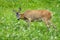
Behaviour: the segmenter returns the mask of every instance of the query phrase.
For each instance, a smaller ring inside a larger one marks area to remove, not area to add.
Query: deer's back
[[[26,18],[37,19],[41,18],[45,18],[50,19],[51,17],[51,13],[49,11],[45,10],[29,10],[25,12],[24,15]]]

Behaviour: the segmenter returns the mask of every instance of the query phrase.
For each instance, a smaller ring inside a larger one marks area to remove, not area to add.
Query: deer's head
[[[13,10],[16,14],[17,20],[19,20],[21,15],[20,14],[21,9],[20,7],[18,11],[14,10]]]

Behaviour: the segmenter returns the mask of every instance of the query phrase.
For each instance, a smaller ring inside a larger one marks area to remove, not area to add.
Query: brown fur
[[[23,19],[28,21],[28,25],[30,26],[30,22],[36,20],[41,19],[44,23],[45,21],[45,23],[49,29],[50,25],[52,25],[55,29],[55,27],[50,20],[51,18],[52,17],[50,12],[46,10],[28,10],[26,11],[22,14],[20,14],[20,19]]]

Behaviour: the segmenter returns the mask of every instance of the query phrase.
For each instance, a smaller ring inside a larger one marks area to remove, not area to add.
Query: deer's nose
[[[19,20],[21,19],[16,19]]]

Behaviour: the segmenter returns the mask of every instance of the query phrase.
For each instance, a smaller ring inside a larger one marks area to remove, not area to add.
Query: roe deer
[[[45,25],[46,23],[48,30],[50,26],[53,26],[53,28],[56,28],[55,25],[54,26],[50,20],[52,16],[51,14],[52,13],[47,10],[28,10],[26,11],[22,14],[19,13],[19,12],[21,9],[21,7],[17,13],[15,10],[16,14],[18,20],[21,19],[29,21],[28,22],[29,27],[30,26],[30,22],[36,20],[41,19],[44,23],[45,21]]]

